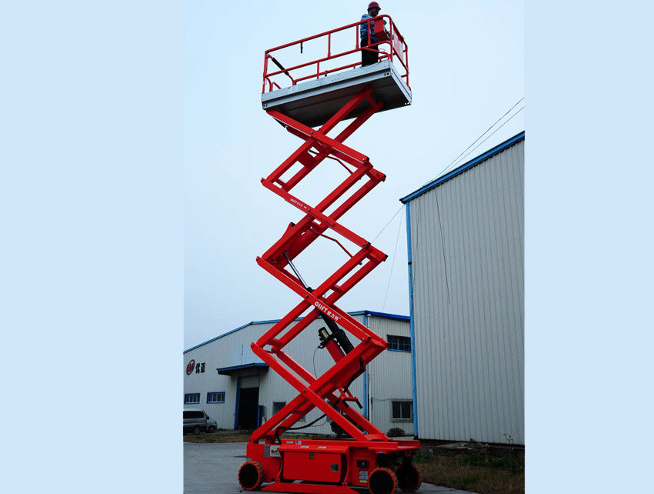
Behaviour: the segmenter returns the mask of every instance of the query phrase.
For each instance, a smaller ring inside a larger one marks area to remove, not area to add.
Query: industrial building
[[[350,390],[361,399],[362,413],[384,432],[395,427],[423,439],[524,444],[524,131],[513,137],[401,199],[406,206],[411,317],[368,311],[350,313],[354,318],[390,342],[388,350],[368,365],[365,373],[351,384]],[[224,429],[254,429],[296,396],[298,392],[252,352],[249,344],[257,340],[278,321],[252,322],[184,351],[184,408],[202,408]],[[319,350],[317,331],[324,323],[318,318],[289,345],[289,352],[308,371],[318,376],[334,363],[324,348]],[[332,433],[329,422],[324,418],[303,432],[322,434]],[[315,409],[296,426],[306,425],[323,414]]]
[[[497,443],[524,444],[524,131],[401,199],[406,206],[409,272],[414,404],[414,432],[422,439],[465,441],[470,440]]]
[[[366,311],[349,314],[389,342],[389,349],[368,365],[365,373],[351,384],[350,389],[361,401],[362,413],[384,432],[399,426],[406,434],[425,439],[524,444],[524,131],[401,199],[406,206],[411,317]],[[250,343],[257,340],[278,321],[252,322],[184,351],[184,408],[202,408],[224,429],[254,429],[296,396],[297,391],[251,351]],[[318,318],[289,345],[289,353],[307,370],[317,376],[334,364],[326,349],[319,349],[318,329],[325,324]],[[333,432],[326,417],[302,432],[324,434]],[[314,409],[297,426],[307,425],[323,414]]]
[[[219,428],[249,430],[257,427],[297,396],[297,391],[251,351],[250,344],[258,339],[278,321],[252,322],[186,350],[184,354],[184,408],[201,408],[216,421]],[[367,366],[366,372],[351,384],[350,389],[360,400],[362,413],[378,427],[385,432],[392,428],[400,428],[408,435],[413,435],[413,401],[411,389],[411,350],[409,317],[369,311],[349,313],[355,319],[388,341],[389,348]],[[319,319],[313,322],[288,346],[288,353],[309,372],[318,376],[334,364],[326,349],[319,348],[318,329],[325,324]],[[333,429],[325,417],[309,428],[302,430],[302,433],[331,434]],[[306,426],[323,414],[315,409],[295,426]]]

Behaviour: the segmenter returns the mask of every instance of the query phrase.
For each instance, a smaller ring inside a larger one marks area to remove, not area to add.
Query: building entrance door
[[[255,430],[258,426],[258,407],[259,385],[259,376],[239,377],[239,389],[237,405],[237,424],[236,428],[240,430]]]

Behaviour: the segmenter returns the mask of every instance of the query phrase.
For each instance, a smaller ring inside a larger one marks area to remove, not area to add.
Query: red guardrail
[[[381,15],[374,18],[347,25],[270,49],[265,52],[262,93],[295,85],[306,80],[315,79],[340,71],[361,66],[360,56],[361,52],[359,30],[361,25],[368,24],[368,49],[379,50],[379,61],[388,59],[400,70],[401,76],[410,89],[409,79],[408,47],[393,20],[387,15]],[[314,48],[326,37],[326,55],[315,58],[315,54],[310,61],[302,61],[298,60],[304,52],[305,46]],[[335,40],[337,34],[341,37],[353,36],[354,43]],[[374,33],[379,41],[373,44],[370,39],[372,33],[370,22],[374,21]],[[293,47],[299,47],[300,56],[287,56]],[[291,66],[286,67],[281,63],[288,61],[285,59],[280,62],[277,57],[291,60]],[[270,70],[271,65],[275,65],[275,70]],[[351,35],[347,31],[354,31]]]

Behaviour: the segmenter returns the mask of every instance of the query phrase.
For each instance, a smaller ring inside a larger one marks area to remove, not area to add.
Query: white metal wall
[[[397,420],[392,418],[392,402],[397,400],[404,401],[412,400],[411,358],[409,352],[395,351],[385,351],[368,365],[366,376],[368,391],[368,412],[369,420],[384,432],[392,428],[401,428],[409,437],[414,435],[413,420]],[[380,336],[385,339],[390,335],[410,337],[410,322],[371,315],[367,317],[368,327]]]
[[[269,322],[251,324],[239,330],[185,352],[183,367],[185,372],[188,361],[205,362],[205,373],[184,375],[184,393],[200,393],[200,403],[196,405],[184,405],[184,408],[203,408],[209,416],[216,419],[219,428],[232,429],[234,425],[237,381],[236,377],[218,375],[216,369],[262,361],[250,350],[250,343],[261,337],[274,323]],[[312,373],[322,374],[334,364],[326,350],[316,350],[319,342],[316,330],[325,324],[318,319],[288,345],[287,351],[290,356]],[[272,416],[273,402],[290,402],[298,392],[271,369],[260,376],[259,403],[265,407],[265,420]],[[410,354],[403,352],[386,352],[373,361],[372,379],[389,374],[377,361],[385,362],[395,367],[395,377],[404,372],[403,385],[397,387],[395,394],[402,399],[411,399],[411,371]],[[388,321],[393,334],[409,336],[409,321],[397,321],[379,317],[369,318],[374,331],[386,339],[384,320]],[[207,392],[225,391],[225,404],[206,404]],[[331,427],[324,419],[314,426],[303,431],[309,433],[331,434]],[[373,417],[373,422],[385,432],[392,426],[390,419],[380,412]],[[352,383],[350,390],[364,402],[363,375]],[[322,411],[314,410],[307,415],[305,422],[298,422],[296,426],[305,425],[322,415]],[[384,381],[380,378],[378,384],[373,384],[372,391],[386,398]],[[364,315],[354,315],[355,319],[363,323]],[[249,374],[260,373],[253,370]]]
[[[413,309],[416,355],[417,407],[418,435],[427,439],[467,440],[471,438],[477,441],[524,444],[524,186],[524,139],[476,166],[408,202],[412,261]]]

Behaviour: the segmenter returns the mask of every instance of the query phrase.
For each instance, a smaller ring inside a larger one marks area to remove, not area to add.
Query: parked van
[[[197,435],[201,432],[206,432],[207,428],[207,422],[209,419],[208,415],[201,409],[183,409],[183,433],[192,432]]]

